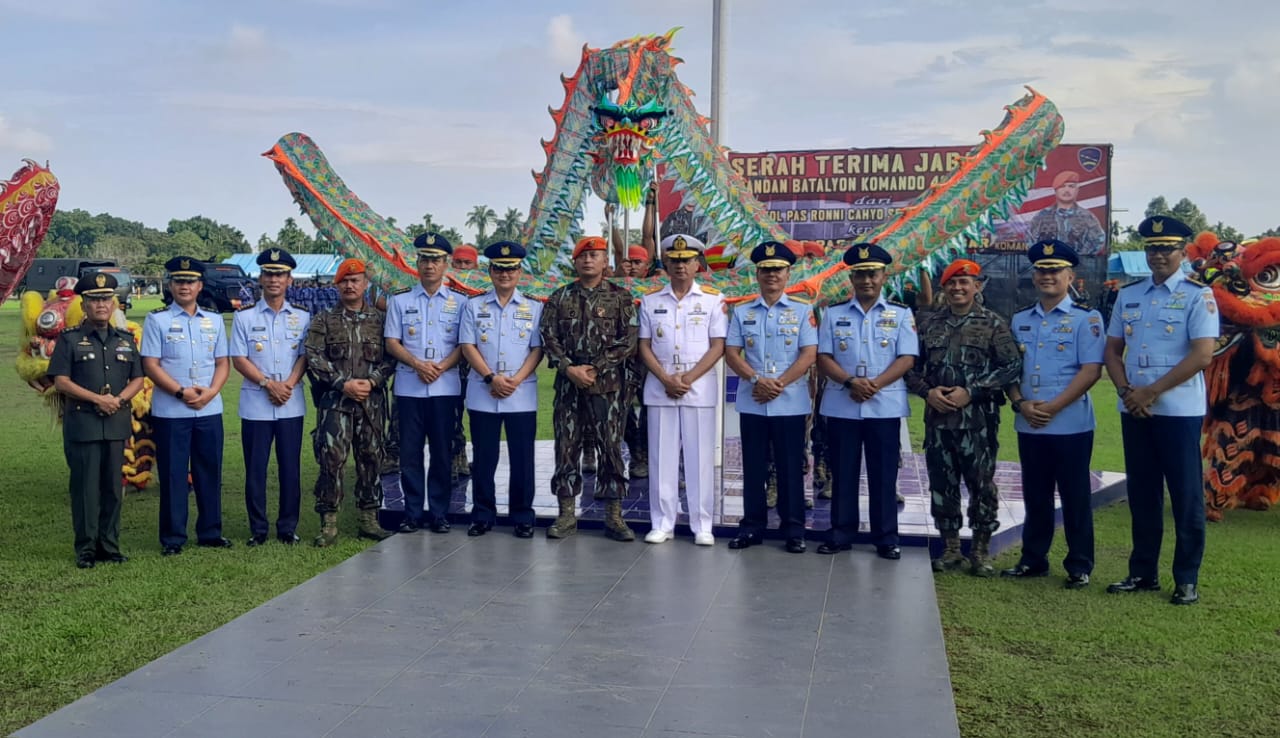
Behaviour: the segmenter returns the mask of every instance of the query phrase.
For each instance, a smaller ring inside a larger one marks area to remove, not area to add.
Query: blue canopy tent
[[[1108,279],[1116,279],[1122,282],[1150,276],[1151,272],[1147,264],[1144,251],[1122,251],[1112,253],[1108,260]],[[1184,260],[1182,264],[1182,270],[1189,275],[1192,271],[1189,261]]]
[[[333,278],[341,261],[337,256],[330,254],[294,254],[297,265],[293,271],[293,276],[298,279]],[[257,254],[235,254],[222,263],[237,264],[250,276],[256,279],[260,272],[260,267],[256,264]]]

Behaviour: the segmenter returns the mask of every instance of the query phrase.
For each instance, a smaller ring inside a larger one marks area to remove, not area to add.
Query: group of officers
[[[728,547],[742,550],[764,542],[770,475],[776,475],[776,508],[786,551],[805,552],[804,439],[813,404],[807,379],[813,367],[824,380],[817,397],[832,478],[831,526],[817,552],[832,555],[851,549],[859,530],[858,482],[866,458],[871,542],[880,558],[900,559],[896,495],[901,425],[911,392],[925,399],[925,449],[933,516],[944,546],[932,568],[992,576],[989,540],[999,525],[994,477],[999,415],[1007,397],[1016,418],[1026,515],[1021,560],[1000,574],[1018,579],[1045,576],[1054,528],[1054,492],[1061,496],[1067,552],[1066,588],[1087,587],[1094,562],[1089,473],[1095,419],[1088,391],[1106,369],[1119,394],[1133,536],[1128,576],[1108,592],[1157,591],[1165,481],[1168,485],[1176,527],[1173,603],[1195,603],[1204,538],[1198,445],[1205,402],[1202,376],[1219,330],[1212,293],[1180,270],[1189,228],[1171,217],[1155,217],[1140,224],[1152,276],[1122,288],[1109,323],[1068,294],[1079,259],[1071,245],[1049,238],[1028,249],[1039,300],[1007,321],[981,304],[982,269],[967,258],[954,261],[941,273],[942,302],[920,316],[883,294],[893,257],[876,243],[854,244],[843,255],[854,298],[819,312],[808,300],[786,293],[796,255],[783,243],[765,241],[751,251],[759,294],[730,307],[718,291],[697,281],[704,244],[691,235],[671,234],[659,244],[667,283],[635,301],[628,290],[605,278],[609,249],[605,238],[583,237],[571,253],[577,276],[542,303],[519,292],[525,247],[505,240],[484,249],[492,290],[471,298],[445,284],[453,247],[443,236],[428,232],[415,239],[419,285],[374,301],[365,263],[348,258],[335,275],[340,304],[314,315],[286,300],[295,259],[280,248],[260,253],[262,299],[234,314],[230,338],[219,315],[197,306],[203,264],[185,256],[166,263],[174,302],[147,315],[140,352],[128,333],[110,325],[114,279],[107,273],[88,275],[77,284],[87,319],[58,340],[48,372],[65,398],[64,430],[79,567],[126,560],[119,550],[120,471],[130,400],[150,377],[161,497],[159,531],[163,555],[178,555],[187,542],[187,494],[196,492],[196,545],[229,549],[221,528],[222,402],[220,392],[233,367],[244,378],[239,400],[251,547],[267,542],[266,471],[273,444],[279,468],[278,541],[297,544],[305,375],[318,416],[311,438],[320,473],[314,494],[322,547],[336,542],[346,459],[355,457],[359,535],[375,539],[424,529],[447,534],[456,425],[466,407],[474,450],[469,536],[485,535],[497,521],[495,473],[504,429],[510,468],[507,493],[514,536],[532,538],[538,366],[545,356],[554,369],[555,472],[551,483],[560,511],[545,533],[555,539],[575,534],[586,459],[595,456],[595,497],[604,501],[605,535],[621,542],[635,539],[620,510],[628,485],[620,448],[633,402],[641,400],[646,414],[651,527],[644,540],[657,545],[674,537],[682,488],[695,545],[712,545],[715,414],[720,358],[736,376],[743,463],[743,517]],[[389,416],[388,384],[392,388],[405,512],[397,532],[380,527],[381,470]],[[961,551],[961,480],[969,490],[970,552]]]

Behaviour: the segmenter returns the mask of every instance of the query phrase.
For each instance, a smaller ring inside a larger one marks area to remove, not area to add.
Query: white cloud
[[[4,117],[0,115],[0,150],[12,151],[21,156],[34,156],[48,154],[53,148],[53,140],[47,135],[34,129],[15,126],[8,123]]]
[[[547,26],[547,47],[549,56],[554,63],[571,69],[576,68],[581,58],[581,52],[585,40],[575,29],[571,15],[557,15],[550,19]]]

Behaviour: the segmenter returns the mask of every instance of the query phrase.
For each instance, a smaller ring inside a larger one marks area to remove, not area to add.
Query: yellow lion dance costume
[[[1280,502],[1280,238],[1266,238],[1241,244],[1222,242],[1212,233],[1201,233],[1187,251],[1193,265],[1204,282],[1212,287],[1221,315],[1221,336],[1212,362],[1205,372],[1208,407],[1204,425],[1203,456],[1206,460],[1205,493],[1207,519],[1220,522],[1225,510],[1241,507],[1265,511]]]
[[[23,324],[22,343],[16,362],[17,372],[32,388],[43,395],[60,422],[61,418],[61,395],[53,390],[53,382],[47,375],[49,360],[58,337],[66,327],[78,325],[85,319],[80,297],[73,292],[75,278],[63,278],[47,296],[37,292],[26,292],[21,297],[21,315]],[[132,426],[133,436],[126,442],[123,481],[125,485],[142,491],[150,484],[155,457],[155,448],[149,418],[153,388],[151,381],[146,379],[142,390],[131,401]],[[117,302],[112,321],[119,327],[128,328],[139,347],[143,330],[137,322],[127,321]]]

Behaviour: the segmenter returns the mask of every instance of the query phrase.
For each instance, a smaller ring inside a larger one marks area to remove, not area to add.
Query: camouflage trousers
[[[625,413],[624,439],[630,454],[631,463],[648,463],[648,414],[641,398],[635,392],[624,405]]]
[[[377,509],[381,506],[383,498],[380,476],[380,466],[384,455],[385,425],[380,413],[373,414],[361,411],[353,413],[321,408],[317,410],[317,427],[312,431],[313,449],[320,470],[315,490],[316,513],[337,512],[344,496],[343,485],[344,470],[348,455],[353,449],[356,468],[355,496],[360,510]]]
[[[994,481],[997,447],[996,439],[991,429],[947,429],[926,426],[924,446],[931,498],[931,514],[939,531],[946,533],[957,532],[962,526],[960,484],[963,479],[970,497],[967,513],[970,527],[974,532],[993,532],[999,527],[997,490]]]
[[[627,480],[623,472],[621,449],[625,417],[622,391],[591,395],[577,388],[566,377],[557,376],[553,409],[553,420],[555,431],[555,470],[551,485],[556,497],[574,497],[582,492],[581,460],[583,449],[594,443],[597,451],[597,464],[595,494],[596,499],[623,499],[627,492]]]
[[[467,441],[463,422],[465,402],[459,402],[455,412],[453,433],[450,443],[450,453],[451,459],[465,452]],[[465,398],[467,390],[469,366],[463,361],[459,370],[462,377],[460,381],[461,386],[460,397]]]
[[[398,410],[395,402],[390,402],[387,414],[387,423],[385,427],[385,440],[381,465],[381,474],[389,474],[399,470],[399,433]]]

